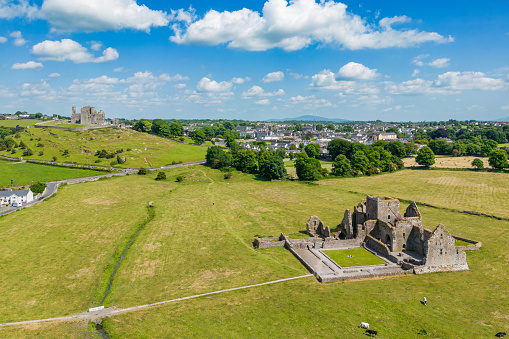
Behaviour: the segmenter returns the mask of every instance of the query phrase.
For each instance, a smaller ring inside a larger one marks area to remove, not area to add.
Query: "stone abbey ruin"
[[[363,278],[410,273],[420,274],[434,272],[469,270],[465,251],[479,249],[482,243],[453,236],[441,223],[432,231],[423,226],[420,212],[415,202],[410,203],[402,218],[399,211],[400,205],[399,200],[386,197],[373,197],[369,195],[352,210],[346,209],[342,222],[336,227],[332,229],[315,216],[311,217],[307,224],[307,232],[310,237],[306,239],[290,239],[283,232],[279,238],[258,238],[253,242],[258,248],[285,247],[289,250],[322,282],[338,280]],[[383,265],[361,266],[344,268],[327,256],[327,250],[353,249],[354,248],[364,248],[385,261]],[[455,246],[456,238],[472,245],[466,246]]]
[[[95,108],[91,106],[82,107],[80,113],[76,113],[76,107],[74,104],[72,108],[71,119],[71,123],[80,124],[96,124],[101,125],[105,124],[105,114],[103,110],[97,112]]]

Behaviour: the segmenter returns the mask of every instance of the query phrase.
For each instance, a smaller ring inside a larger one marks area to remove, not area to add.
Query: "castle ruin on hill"
[[[101,125],[105,124],[105,114],[103,110],[97,112],[95,108],[89,105],[81,108],[80,114],[76,112],[76,107],[77,106],[73,105],[71,117],[71,123],[80,124],[87,124],[85,125],[96,124]]]
[[[254,244],[259,248],[276,247],[285,246],[322,282],[329,281],[411,273],[419,274],[434,272],[469,270],[465,250],[475,250],[481,247],[482,243],[453,236],[441,223],[432,231],[422,226],[422,218],[416,203],[412,201],[402,217],[399,212],[400,204],[398,199],[368,196],[351,210],[346,209],[342,222],[336,227],[332,229],[315,216],[311,217],[307,224],[307,232],[310,237],[306,239],[290,239],[283,232],[279,238],[256,238]],[[380,265],[352,267],[344,268],[327,256],[327,250],[362,248],[384,260],[386,264]],[[466,246],[456,246],[456,238],[470,244]]]

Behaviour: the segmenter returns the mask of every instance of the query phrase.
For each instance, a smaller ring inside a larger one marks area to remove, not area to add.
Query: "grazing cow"
[[[362,328],[369,329],[369,323],[364,322],[360,322],[362,323],[357,327]]]
[[[370,337],[377,336],[377,332],[378,331],[374,330],[367,329],[366,332]]]
[[[505,332],[498,332],[495,336],[499,338],[503,338],[506,334]]]

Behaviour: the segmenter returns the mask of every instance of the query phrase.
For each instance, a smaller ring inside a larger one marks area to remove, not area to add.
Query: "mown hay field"
[[[21,138],[15,139],[18,144],[21,139],[32,151],[34,155],[23,157],[27,159],[52,160],[55,156],[58,162],[75,162],[81,164],[108,166],[117,158],[108,159],[95,156],[96,151],[104,149],[111,153],[123,149],[118,155],[126,157],[126,162],[118,167],[136,168],[143,167],[157,167],[179,162],[190,162],[204,160],[207,148],[202,146],[182,144],[170,140],[145,133],[138,132],[133,130],[110,127],[101,129],[82,131],[72,131],[47,128],[30,128],[21,133]],[[22,150],[18,148],[15,154],[5,151],[0,152],[0,155],[14,157],[22,157]],[[44,147],[38,147],[39,142]],[[42,151],[44,155],[38,155]],[[68,154],[64,155],[66,149]]]
[[[385,195],[408,200],[426,203],[440,207],[481,212],[502,217],[509,218],[509,201],[506,197],[509,192],[509,175],[505,173],[500,173],[461,171],[415,170],[405,170],[394,173],[358,178],[337,179],[320,181],[321,185],[331,185],[332,189],[342,191],[364,192],[376,195]]]
[[[460,157],[441,157],[437,156],[435,159],[435,164],[430,167],[437,168],[470,169],[473,169],[472,162],[474,159],[478,158],[482,160],[484,164],[484,168],[490,168],[487,156],[485,157],[464,156]],[[420,166],[416,161],[414,157],[406,158],[402,159],[406,167],[418,167]]]
[[[440,205],[451,195],[451,191],[425,192],[432,184],[417,190],[412,186],[418,172],[431,181],[433,175],[456,177],[457,182],[485,180],[483,174],[498,178],[496,173],[421,171],[405,171],[379,176],[321,181],[317,186],[288,181],[272,182],[255,180],[253,176],[235,173],[232,180],[224,180],[221,172],[202,166],[167,170],[167,181],[154,181],[155,173],[145,176],[130,176],[66,187],[54,198],[36,207],[0,219],[0,244],[3,249],[0,271],[9,277],[0,287],[5,293],[0,301],[0,322],[44,317],[85,311],[109,254],[113,253],[121,238],[132,232],[133,224],[146,217],[145,205],[147,201],[155,201],[156,217],[140,234],[121,267],[105,306],[126,307],[307,274],[307,270],[284,248],[255,250],[251,244],[256,236],[277,236],[281,231],[292,237],[302,237],[307,219],[316,214],[330,227],[340,223],[345,209],[354,207],[366,194],[385,194],[391,185],[400,184],[394,196],[418,196],[412,199]],[[110,338],[139,337],[298,337],[365,338],[363,331],[356,327],[362,321],[369,322],[382,338],[416,338],[420,332],[436,338],[476,338],[491,337],[499,331],[508,332],[509,305],[505,286],[509,276],[509,244],[503,236],[508,235],[509,222],[421,206],[424,224],[432,229],[441,222],[454,234],[483,242],[481,250],[466,254],[471,271],[415,275],[321,284],[313,277],[173,303],[105,319],[104,324]],[[16,333],[52,337],[48,326],[43,329],[18,328]],[[74,331],[73,324],[59,324],[59,331]],[[465,204],[475,206],[472,194],[462,197]],[[183,183],[174,182],[178,174],[187,177]],[[78,279],[70,277],[78,272],[87,272]],[[0,329],[0,336],[10,336],[7,329]],[[429,306],[419,304],[425,295]],[[459,200],[452,200],[447,207],[454,207]],[[501,188],[508,188],[507,182],[500,181]],[[316,319],[334,319],[324,324]],[[36,226],[31,224],[35,217],[39,220]],[[56,209],[71,203],[66,209]],[[33,281],[25,282],[27,275]]]
[[[38,164],[8,161],[0,160],[0,187],[9,187],[12,179],[14,186],[18,186],[29,185],[33,182],[44,182],[90,176],[105,174],[105,172],[81,169],[76,169]]]

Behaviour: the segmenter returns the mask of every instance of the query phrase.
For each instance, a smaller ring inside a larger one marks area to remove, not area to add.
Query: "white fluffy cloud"
[[[429,66],[436,68],[444,68],[449,66],[450,59],[448,58],[438,58],[440,59],[436,59],[428,63]]]
[[[429,57],[429,54],[422,54],[412,59],[412,63],[418,66],[422,67],[426,65],[435,68],[444,68],[449,66],[450,59],[448,58],[439,58],[429,62],[424,62],[423,60]]]
[[[340,68],[336,76],[342,78],[346,79],[365,80],[371,80],[376,79],[379,75],[376,69],[371,69],[361,64],[353,62],[349,62],[349,63]]]
[[[270,103],[269,99],[261,99],[254,102],[254,103],[258,105],[266,105],[270,104]]]
[[[60,74],[58,73],[53,73],[47,76],[50,78],[55,78],[60,77]]]
[[[8,40],[6,37],[0,36],[0,43],[6,43]]]
[[[11,19],[17,17],[25,17],[31,18],[35,16],[38,10],[38,7],[29,4],[28,0],[0,0],[0,19]]]
[[[306,109],[311,109],[323,107],[335,107],[329,100],[322,98],[317,98],[313,95],[309,96],[304,96],[298,95],[287,100],[287,104],[283,106],[287,108],[289,107],[297,105],[302,107]]]
[[[504,89],[507,85],[502,79],[490,78],[481,72],[447,72],[439,76],[435,82],[436,86],[448,88],[455,90],[488,90],[492,91]]]
[[[38,69],[44,68],[42,67],[44,66],[40,63],[32,61],[28,61],[30,62],[22,63],[16,63],[12,65],[11,69],[16,70]]]
[[[251,97],[266,97],[277,96],[281,96],[285,95],[285,93],[283,89],[279,89],[278,91],[274,92],[265,92],[265,90],[259,86],[254,85],[248,90],[242,93],[242,96],[246,98]]]
[[[447,72],[440,75],[433,81],[418,78],[397,84],[389,83],[385,89],[393,94],[457,94],[465,90],[479,90],[492,91],[501,90],[507,87],[507,83],[502,79],[493,78],[487,77],[483,72]]]
[[[10,34],[10,37],[14,38],[13,44],[18,47],[24,46],[25,45],[27,41],[23,38],[22,33],[19,31],[15,31]]]
[[[284,80],[284,73],[280,71],[275,71],[277,72],[273,72],[269,73],[262,78],[262,82],[267,83],[280,81]]]
[[[262,13],[245,8],[241,10],[231,12],[227,11],[220,12],[213,10],[208,11],[202,19],[190,21],[191,15],[185,19],[174,18],[175,23],[172,27],[175,34],[169,38],[172,42],[183,44],[214,45],[225,44],[232,48],[237,48],[253,51],[262,51],[274,48],[279,48],[289,51],[295,51],[316,43],[338,45],[351,50],[367,48],[409,47],[430,41],[441,43],[453,41],[451,37],[447,38],[435,32],[421,32],[416,29],[393,29],[393,25],[412,22],[410,18],[403,16],[381,19],[378,24],[371,24],[359,16],[347,10],[347,5],[333,0],[321,0],[317,2],[313,0],[267,0],[264,5]]]
[[[45,0],[38,16],[49,21],[55,31],[77,31],[92,32],[112,30],[131,29],[149,32],[152,27],[160,27],[168,25],[168,15],[166,12],[150,9],[144,5],[138,5],[136,0]]]
[[[230,91],[232,87],[232,83],[230,82],[223,81],[221,82],[217,82],[206,77],[203,77],[198,83],[196,87],[197,91],[202,92],[228,92]]]
[[[376,84],[366,80],[374,80],[380,76],[376,69],[371,69],[361,64],[351,62],[343,66],[336,74],[329,70],[324,70],[319,73],[312,76],[309,87],[321,90],[336,90],[343,94],[358,94],[371,95],[376,94],[380,91]]]
[[[90,42],[91,46],[90,48],[95,51],[99,51],[103,47],[103,43],[99,41],[92,41]]]
[[[243,78],[235,77],[232,79],[232,83],[235,84],[243,84],[243,83],[251,81],[251,79],[252,78],[248,77]]]
[[[92,54],[87,49],[77,42],[70,39],[63,39],[60,41],[54,41],[46,40],[33,46],[31,52],[34,55],[38,56],[40,60],[57,61],[64,61],[68,60],[77,63],[102,63],[117,60],[119,55],[116,49],[110,47],[110,48],[105,49],[100,57],[96,57]]]

